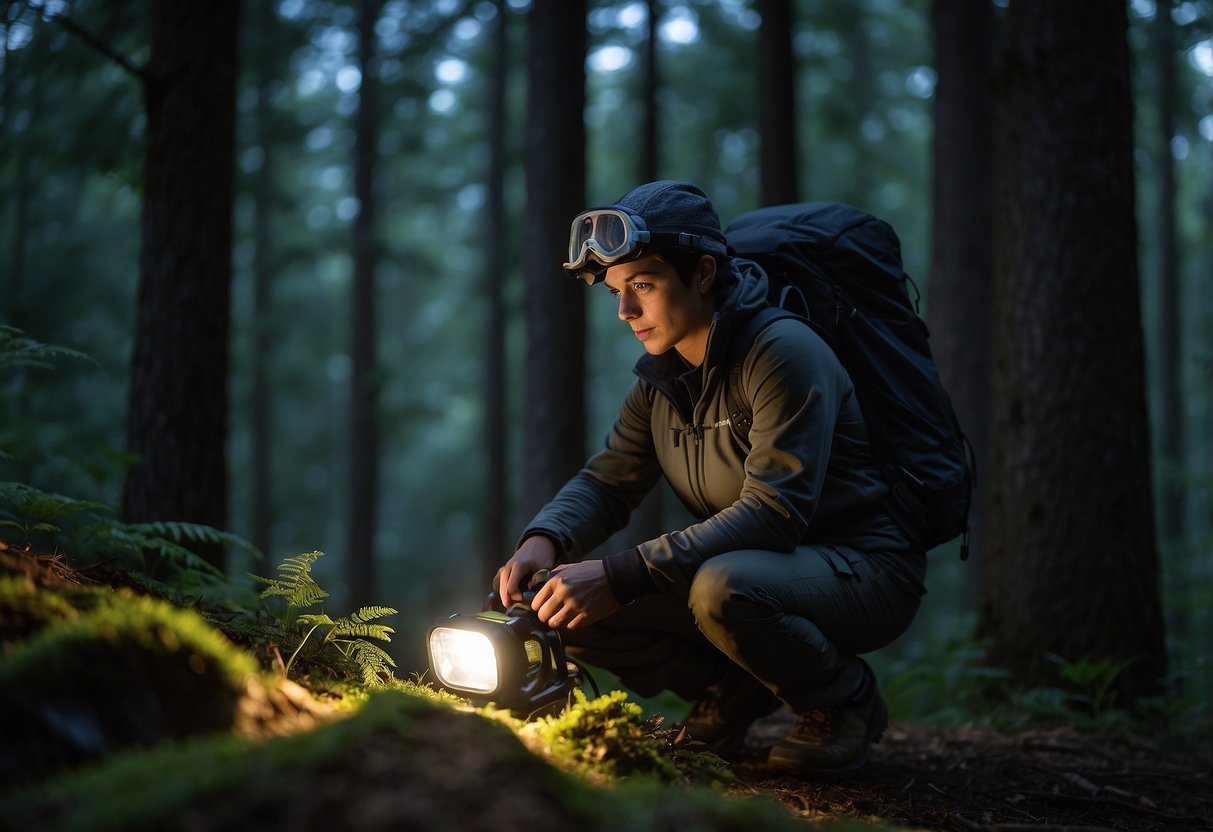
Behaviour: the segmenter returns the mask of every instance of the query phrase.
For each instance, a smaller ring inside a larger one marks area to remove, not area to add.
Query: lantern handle
[[[510,610],[506,610],[496,589],[491,590],[487,595],[483,611],[495,611],[508,613],[518,608],[517,613],[522,614],[533,612],[530,605],[538,591],[546,582],[550,576],[550,570],[545,568],[536,571],[531,577],[526,588],[522,594],[522,601],[511,605]]]

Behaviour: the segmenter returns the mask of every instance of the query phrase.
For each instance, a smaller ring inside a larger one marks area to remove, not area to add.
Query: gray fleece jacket
[[[748,549],[788,551],[799,545],[843,546],[861,552],[908,552],[911,544],[880,504],[888,489],[872,460],[866,429],[850,378],[832,350],[812,329],[797,320],[776,320],[761,331],[741,362],[740,383],[753,412],[748,449],[731,430],[725,391],[730,379],[730,341],[743,322],[766,304],[766,276],[755,264],[734,260],[736,281],[713,320],[704,364],[690,370],[674,349],[660,356],[644,355],[635,367],[636,376],[604,445],[531,521],[521,538],[542,533],[557,542],[563,562],[578,561],[626,523],[630,513],[662,475],[698,522],[603,559],[617,600],[624,603],[649,592],[666,591],[685,597],[697,569],[707,559],[725,552]]]

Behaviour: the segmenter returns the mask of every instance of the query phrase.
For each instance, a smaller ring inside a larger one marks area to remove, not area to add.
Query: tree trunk
[[[1133,122],[1125,4],[1118,2],[1071,4],[1021,0],[1009,8],[997,107],[998,240],[995,285],[993,421],[986,575],[980,632],[991,640],[990,657],[1025,685],[1057,683],[1056,656],[1068,663],[1132,661],[1116,678],[1114,689],[1129,700],[1151,691],[1166,668],[1151,493],[1134,203]]]
[[[932,270],[928,286],[928,316],[933,352],[943,381],[974,452],[978,482],[970,518],[970,555],[964,576],[962,606],[974,610],[979,596],[985,535],[984,464],[989,455],[991,348],[990,342],[992,281],[994,257],[994,184],[992,78],[992,8],[989,3],[966,0],[935,0],[932,7],[938,80],[934,100],[935,111]]]
[[[793,10],[790,0],[758,0],[757,8],[761,16],[758,43],[758,105],[759,109],[761,202],[764,206],[798,202],[798,182],[799,176],[795,89],[796,67],[792,46]]]
[[[359,64],[361,82],[355,128],[354,187],[359,209],[353,225],[353,279],[351,309],[351,358],[349,488],[346,564],[350,596],[353,607],[369,603],[376,582],[374,545],[379,491],[379,433],[377,413],[379,397],[375,307],[375,272],[379,255],[376,237],[374,180],[377,152],[378,115],[376,103],[375,28],[382,0],[359,0]]]
[[[238,0],[197,4],[159,0],[152,5],[151,51],[144,82],[147,123],[140,279],[129,397],[128,444],[139,460],[128,470],[123,499],[124,516],[131,521],[182,520],[223,528],[226,523],[226,473],[227,381],[234,161],[235,93],[239,15]],[[203,555],[221,569],[226,558],[223,550],[207,550]]]
[[[581,465],[585,458],[585,284],[565,274],[560,265],[567,248],[569,222],[585,205],[585,159],[584,102],[586,41],[585,0],[535,0],[531,12],[528,76],[525,253],[522,261],[526,278],[527,361],[524,386],[522,515],[529,519]]]
[[[275,341],[270,330],[271,312],[271,287],[275,268],[270,249],[272,242],[272,208],[274,201],[274,145],[269,122],[272,118],[271,85],[276,77],[272,63],[263,58],[258,69],[258,96],[254,117],[257,143],[263,157],[253,181],[253,302],[251,426],[251,541],[262,553],[271,554],[272,466],[271,439],[272,409],[268,368]],[[258,43],[270,43],[277,24],[273,4],[263,3],[258,10]]]
[[[507,386],[505,309],[503,281],[509,273],[504,191],[507,160],[507,79],[509,72],[508,27],[508,4],[503,0],[496,0],[497,27],[495,34],[492,75],[490,80],[488,130],[490,151],[486,208],[488,229],[485,256],[491,267],[483,269],[483,286],[486,318],[484,354],[484,441],[487,455],[483,551],[481,559],[481,585],[488,586],[495,571],[509,555],[507,535],[508,499],[506,460],[506,394]]]
[[[1180,541],[1184,533],[1184,501],[1181,472],[1184,453],[1181,387],[1181,345],[1183,341],[1183,323],[1179,309],[1180,288],[1176,217],[1176,187],[1174,158],[1171,147],[1175,131],[1176,98],[1174,32],[1170,0],[1162,0],[1157,5],[1153,27],[1154,51],[1158,75],[1155,104],[1158,121],[1156,153],[1157,169],[1156,244],[1158,248],[1157,273],[1158,319],[1157,323],[1158,359],[1158,406],[1156,432],[1160,463],[1159,535],[1164,542]]]

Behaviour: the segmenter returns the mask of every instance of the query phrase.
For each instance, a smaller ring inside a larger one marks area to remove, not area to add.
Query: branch
[[[124,55],[120,53],[72,19],[64,15],[54,14],[49,17],[54,21],[124,69],[141,81],[145,81],[145,68],[136,65]]]

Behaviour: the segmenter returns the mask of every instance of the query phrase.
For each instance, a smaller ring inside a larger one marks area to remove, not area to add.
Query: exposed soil
[[[747,746],[751,758],[736,765],[740,792],[768,794],[808,820],[844,817],[880,819],[912,827],[967,831],[972,830],[1213,830],[1213,755],[1164,749],[1146,738],[1122,735],[1095,738],[1070,729],[1028,731],[1010,737],[986,728],[964,727],[930,728],[894,721],[876,746],[870,764],[855,778],[839,783],[808,782],[793,777],[775,776],[753,757],[778,739],[791,723],[791,715],[777,714],[752,729]]]

